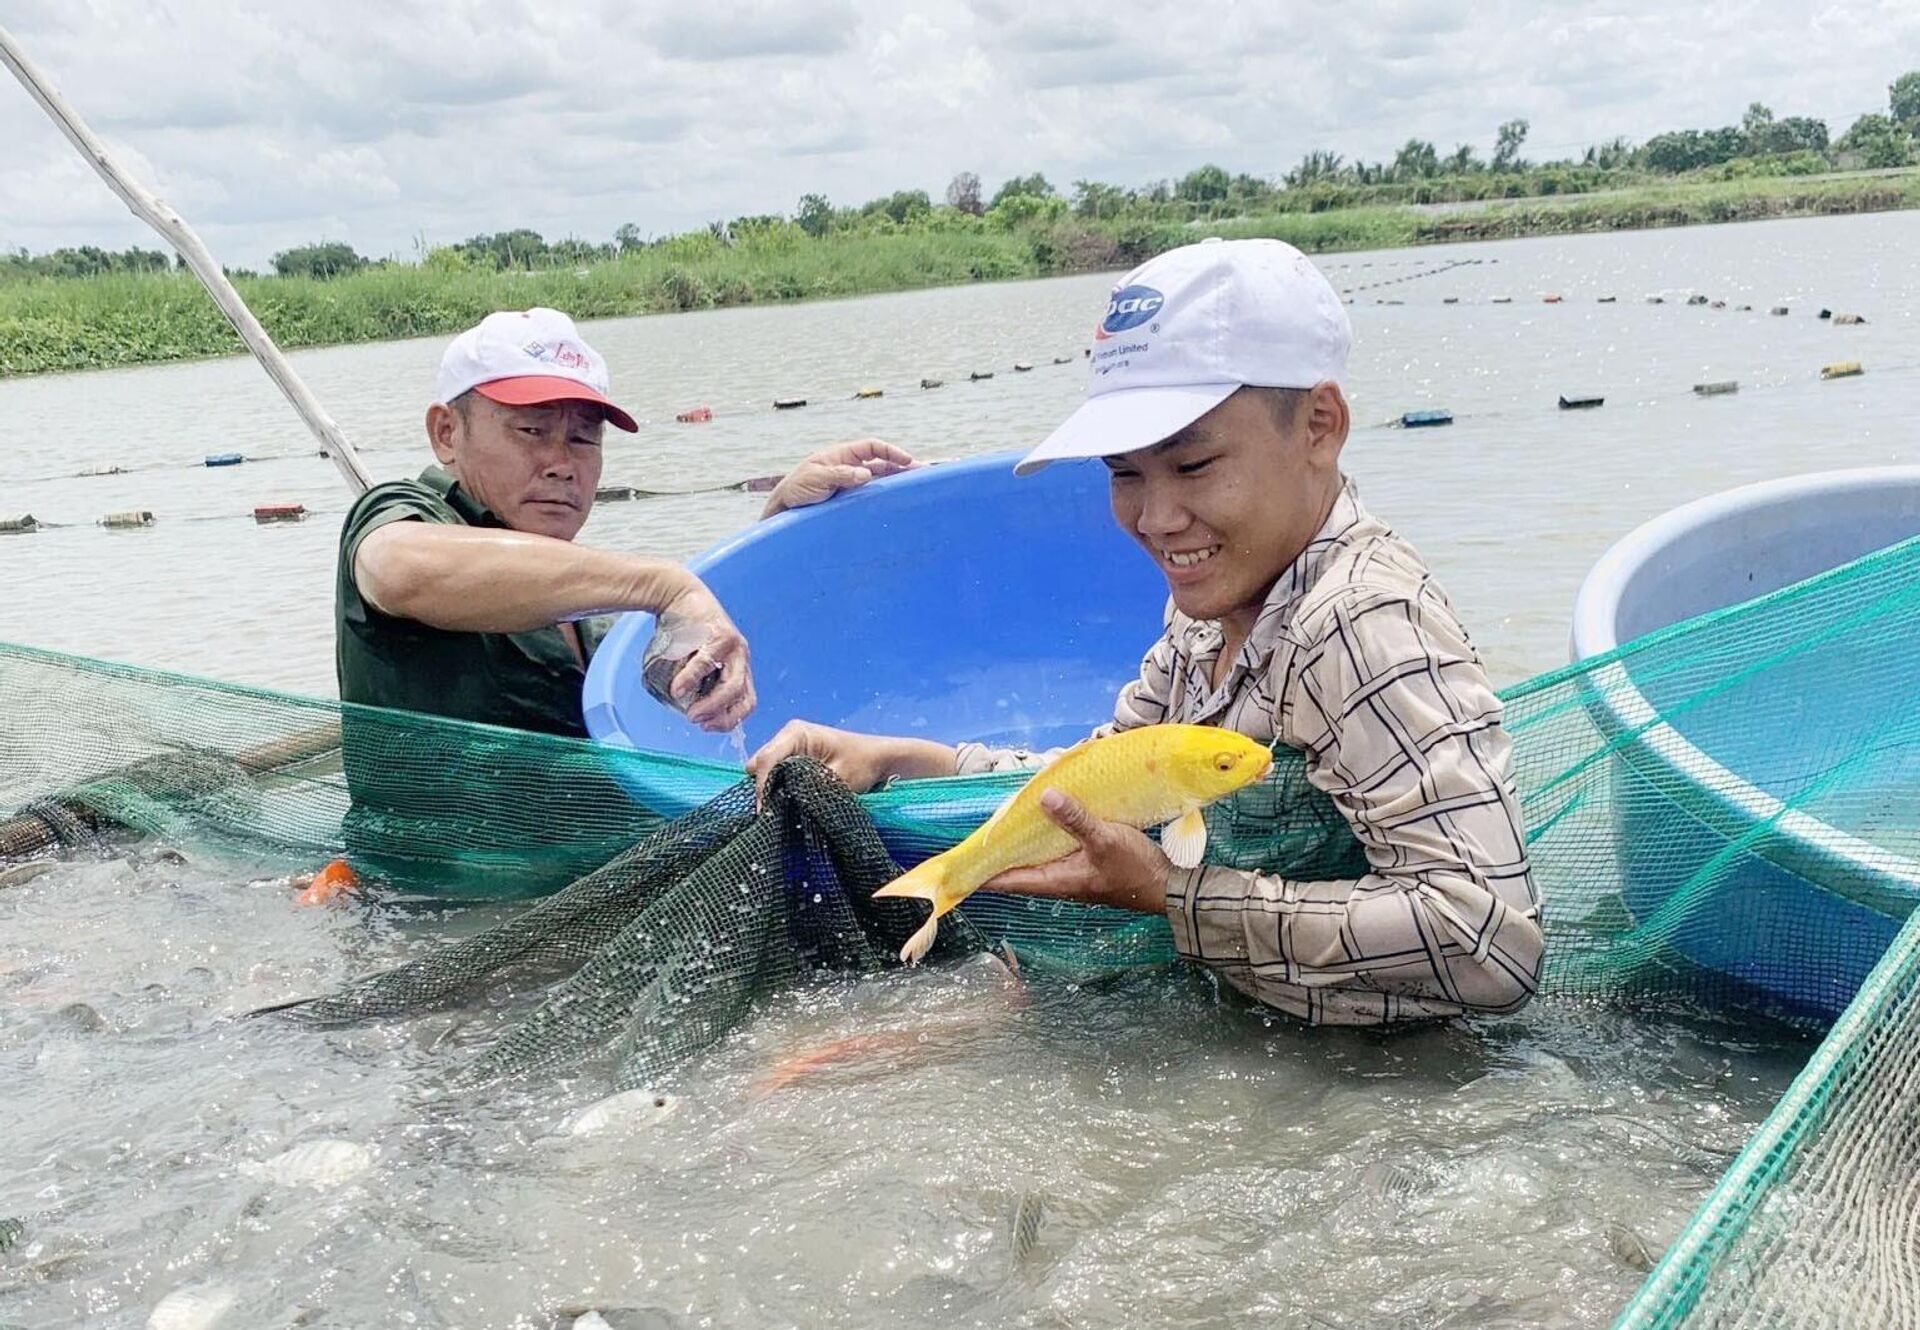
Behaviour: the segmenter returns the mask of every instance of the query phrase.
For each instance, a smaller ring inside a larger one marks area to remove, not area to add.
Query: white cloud
[[[813,3],[781,3],[777,0],[708,0],[697,6],[677,6],[648,25],[647,30],[658,50],[667,57],[704,63],[719,63],[757,57],[830,55],[848,46],[858,17],[852,5],[841,0],[817,0]]]
[[[656,234],[740,214],[790,209],[806,191],[853,203],[903,187],[939,195],[955,171],[976,170],[987,184],[1038,169],[1060,184],[1085,176],[1129,184],[1178,175],[1209,159],[1233,170],[1276,176],[1313,147],[1376,160],[1413,136],[1489,150],[1495,125],[1517,114],[1532,121],[1529,152],[1555,156],[1610,137],[1735,122],[1748,101],[1827,118],[1834,131],[1884,102],[1888,81],[1920,62],[1920,7],[1909,0],[1854,0],[1813,9],[1785,0],[1709,0],[1682,13],[1659,1],[1359,0],[1338,7],[1193,0],[1041,10],[1015,0],[667,0],[572,0],[329,1],[323,5],[217,0],[12,0],[10,29],[135,171],[177,205],[227,262],[259,266],[277,249],[326,236],[379,255],[511,226],[603,238],[625,220]],[[155,243],[89,173],[24,95],[0,81],[0,245]]]

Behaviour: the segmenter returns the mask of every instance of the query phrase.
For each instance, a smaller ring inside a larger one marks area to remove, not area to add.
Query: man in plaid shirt
[[[1144,264],[1116,287],[1096,334],[1087,402],[1016,468],[1023,473],[1060,459],[1100,457],[1109,470],[1115,519],[1153,555],[1172,592],[1163,632],[1100,734],[1161,722],[1214,724],[1303,751],[1310,780],[1335,801],[1366,853],[1370,871],[1357,878],[1310,882],[1214,865],[1181,871],[1139,830],[1098,820],[1055,791],[1042,804],[1081,844],[1069,858],[1000,876],[986,887],[1168,914],[1180,952],[1266,1004],[1316,1023],[1368,1024],[1519,1009],[1535,989],[1543,943],[1499,703],[1466,632],[1418,553],[1368,510],[1338,464],[1351,419],[1340,386],[1352,335],[1341,301],[1303,254],[1278,241],[1191,244]],[[858,790],[886,780],[1039,766],[1053,755],[865,735],[795,721],[752,758],[748,768],[760,777],[794,752],[820,757]]]

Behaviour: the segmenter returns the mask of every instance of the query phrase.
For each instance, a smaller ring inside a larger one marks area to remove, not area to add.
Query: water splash
[[[737,725],[724,736],[729,754],[744,767],[750,755],[745,740],[743,727]]]

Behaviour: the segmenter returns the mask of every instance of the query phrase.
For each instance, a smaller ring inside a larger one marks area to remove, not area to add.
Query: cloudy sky
[[[1005,176],[1040,169],[1059,185],[1081,176],[1134,185],[1214,161],[1232,170],[1276,176],[1314,147],[1375,159],[1412,136],[1489,151],[1496,124],[1517,115],[1532,121],[1528,155],[1555,156],[1608,137],[1736,122],[1748,101],[1826,118],[1836,135],[1861,111],[1884,108],[1889,81],[1920,63],[1920,4],[1913,0],[1701,0],[1677,10],[1670,0],[1342,0],[1215,0],[1046,6],[1006,0],[681,0],[672,4],[553,0],[0,0],[0,21],[134,170],[177,206],[227,264],[262,265],[275,250],[314,239],[344,240],[376,256],[516,226],[604,240],[623,221],[660,234],[743,213],[789,210],[809,190],[849,204],[903,187],[940,194],[955,171],[976,170],[990,189]],[[0,75],[0,247],[152,243],[14,83]]]

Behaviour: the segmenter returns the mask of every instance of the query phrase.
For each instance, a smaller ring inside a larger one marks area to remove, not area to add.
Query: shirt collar
[[[1246,644],[1249,655],[1263,657],[1270,654],[1282,632],[1288,627],[1301,600],[1320,577],[1330,558],[1347,544],[1352,532],[1367,516],[1352,479],[1343,477],[1341,489],[1325,521],[1297,558],[1282,572],[1267,596]]]
[[[1319,578],[1330,558],[1349,541],[1352,533],[1368,516],[1352,480],[1343,476],[1341,490],[1321,527],[1296,559],[1279,575],[1264,601],[1261,610],[1236,663],[1235,669],[1259,669],[1274,649],[1302,599]],[[1218,621],[1196,621],[1188,644],[1196,657],[1213,655],[1224,636]]]
[[[463,489],[453,475],[442,466],[435,464],[427,467],[420,475],[419,480],[437,493],[471,526],[504,527],[505,523]]]

